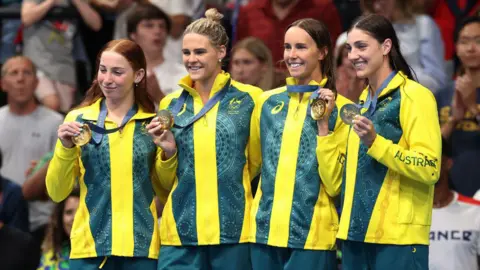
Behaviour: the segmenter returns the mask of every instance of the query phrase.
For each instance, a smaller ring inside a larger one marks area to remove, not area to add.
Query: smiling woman
[[[251,246],[251,254],[253,269],[271,270],[278,269],[336,269],[335,244],[335,237],[338,226],[338,217],[332,200],[340,191],[342,164],[336,161],[345,153],[344,144],[348,129],[338,116],[339,108],[350,101],[340,95],[336,95],[332,45],[327,27],[319,21],[312,19],[302,19],[293,23],[288,27],[284,37],[284,59],[291,77],[286,79],[287,85],[264,93],[260,97],[253,114],[250,141],[251,168],[253,176],[260,174],[261,182],[252,206],[251,218],[254,222],[251,230],[250,241],[255,244]],[[323,115],[317,121],[312,110],[317,102],[324,102]],[[338,137],[339,141],[331,140]]]
[[[169,131],[157,121],[153,121],[147,128],[163,152],[160,169],[160,180],[164,189],[169,190],[170,194],[164,208],[161,223],[161,237],[162,245],[159,260],[159,269],[179,269],[188,265],[188,269],[250,269],[249,252],[249,243],[250,209],[252,197],[248,167],[248,149],[251,116],[257,97],[263,90],[237,82],[222,70],[222,60],[225,56],[228,39],[225,29],[219,22],[222,16],[214,8],[206,11],[206,17],[193,22],[185,30],[183,41],[183,62],[189,74],[180,81],[181,90],[166,96],[160,103],[160,109],[169,109],[175,116],[175,126]]]
[[[434,185],[440,175],[441,137],[435,99],[431,91],[414,81],[409,67],[401,53],[398,39],[391,23],[385,17],[378,15],[367,15],[358,19],[349,31],[347,39],[348,58],[354,66],[357,76],[368,80],[368,86],[360,97],[360,104],[356,106],[361,113],[354,118],[347,140],[347,151],[342,193],[343,205],[337,238],[343,240],[342,268],[347,269],[373,269],[428,269],[428,249]]]
[[[161,153],[153,142],[145,128],[155,115],[153,103],[146,91],[145,75],[146,63],[142,49],[131,40],[115,40],[108,43],[100,53],[98,58],[97,75],[93,83],[80,107],[68,113],[64,123],[58,129],[58,141],[47,173],[46,184],[49,196],[55,201],[60,201],[67,197],[77,181],[80,188],[80,202],[71,233],[70,269],[124,269],[156,269],[160,242],[158,232],[156,206],[154,200],[155,193],[164,201],[165,195],[158,182],[158,167]],[[79,137],[88,138],[80,145],[75,145],[73,139]]]

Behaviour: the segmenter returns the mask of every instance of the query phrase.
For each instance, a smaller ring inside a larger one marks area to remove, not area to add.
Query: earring
[[[136,89],[138,87],[138,83],[136,83],[134,85]]]
[[[221,63],[222,61],[222,59],[218,59],[218,62]]]

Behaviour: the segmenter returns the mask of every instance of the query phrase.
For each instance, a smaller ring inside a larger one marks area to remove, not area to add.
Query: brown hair
[[[54,256],[55,260],[57,255],[61,251],[62,247],[66,242],[70,245],[69,237],[66,233],[63,223],[63,214],[65,207],[66,202],[68,198],[73,197],[80,198],[80,196],[78,188],[75,188],[67,198],[61,202],[56,205],[47,228],[46,234],[42,246],[42,251],[47,252],[53,249]]]
[[[143,69],[146,71],[146,60],[143,51],[140,46],[131,40],[123,39],[113,40],[107,43],[97,55],[96,74],[98,73],[99,66],[102,53],[106,51],[112,51],[121,54],[130,64],[134,72]],[[146,76],[144,76],[140,82],[135,85],[134,90],[135,102],[142,107],[146,112],[153,113],[155,109],[154,103],[147,91]],[[88,90],[84,99],[81,103],[79,107],[83,107],[91,105],[104,96],[97,80],[97,75],[95,77],[89,90]]]
[[[136,32],[138,24],[143,20],[153,20],[157,19],[160,20],[164,20],[166,25],[167,33],[170,33],[172,24],[171,20],[167,14],[162,10],[156,6],[148,2],[138,3],[136,7],[128,14],[127,19],[127,34],[129,35]]]
[[[318,49],[321,50],[326,49],[326,55],[324,59],[320,61],[321,72],[328,80],[325,87],[331,89],[332,91],[336,91],[336,82],[334,65],[334,61],[332,41],[327,26],[323,23],[321,21],[309,18],[301,19],[294,22],[287,27],[287,30],[293,27],[298,27],[302,29],[307,32],[309,36],[313,39]]]
[[[267,66],[267,72],[263,75],[258,87],[264,90],[269,90],[273,88],[274,76],[273,62],[271,52],[269,48],[265,44],[262,40],[254,37],[248,37],[243,39],[236,43],[231,52],[232,58],[237,50],[241,49],[245,49],[255,57],[259,61]]]

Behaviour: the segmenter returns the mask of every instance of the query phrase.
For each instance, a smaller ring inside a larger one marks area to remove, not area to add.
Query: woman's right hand
[[[81,129],[83,125],[81,123],[75,122],[65,122],[59,126],[57,133],[60,140],[63,146],[67,148],[72,148],[76,145],[72,142],[72,137],[77,136],[80,134]]]
[[[147,130],[156,145],[161,148],[164,153],[162,157],[163,160],[167,160],[171,158],[176,153],[177,149],[175,139],[173,133],[169,130],[164,128],[159,121],[156,116],[146,127]]]

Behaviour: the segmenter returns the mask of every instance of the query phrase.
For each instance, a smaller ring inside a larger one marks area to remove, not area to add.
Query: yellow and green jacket
[[[158,258],[160,242],[156,209],[154,200],[155,190],[162,200],[162,194],[154,164],[160,162],[160,153],[145,128],[156,113],[146,113],[140,105],[137,112],[127,123],[122,130],[104,136],[99,145],[89,144],[80,147],[66,148],[58,141],[46,176],[46,185],[49,196],[56,202],[64,200],[72,190],[77,180],[80,187],[80,201],[71,232],[71,259],[110,256],[139,257]],[[91,120],[96,122],[99,117],[101,98],[92,105],[71,111],[65,118],[65,122]],[[105,121],[105,128],[109,129],[116,128],[116,124],[107,117]]]
[[[308,109],[311,93],[304,93],[300,101],[300,93],[289,93],[286,86],[263,93],[260,97],[252,118],[250,153],[250,167],[252,176],[261,175],[259,186],[253,202],[251,216],[251,242],[280,247],[321,250],[330,250],[334,248],[338,226],[338,218],[333,199],[340,191],[342,166],[335,162],[344,155],[348,128],[337,114],[343,105],[352,102],[340,95],[337,96],[336,106],[329,119],[329,131],[336,133],[320,137],[318,133],[317,122],[311,118]],[[310,85],[325,85],[327,78],[320,83],[311,80]],[[287,84],[296,84],[295,78],[287,78]],[[326,175],[335,177],[325,178]]]
[[[243,243],[248,241],[249,225],[249,215],[252,199],[251,185],[247,159],[249,154],[247,148],[249,140],[251,115],[257,98],[261,93],[261,89],[232,80],[227,93],[216,105],[195,123],[186,128],[172,128],[177,146],[177,153],[171,158],[158,164],[162,187],[166,190],[171,190],[163,210],[160,228],[162,245],[185,246],[210,245]],[[180,81],[180,86],[189,94],[183,106],[174,120],[178,123],[185,123],[194,117],[204,106],[200,96],[192,87],[193,81],[187,76]],[[222,89],[231,77],[228,73],[220,73],[216,78],[211,91],[210,98]],[[181,90],[166,96],[160,103],[160,109],[172,109],[183,90]]]
[[[379,96],[376,109],[369,119],[373,121],[377,136],[370,149],[361,142],[359,136],[351,129],[349,133],[347,148],[346,165],[343,177],[342,196],[343,201],[338,238],[348,240],[372,243],[404,245],[405,244],[429,244],[429,234],[431,219],[434,185],[439,178],[441,153],[441,136],[435,98],[429,90],[414,81],[408,79],[403,73],[398,72]],[[369,92],[367,87],[359,99],[365,101]]]

